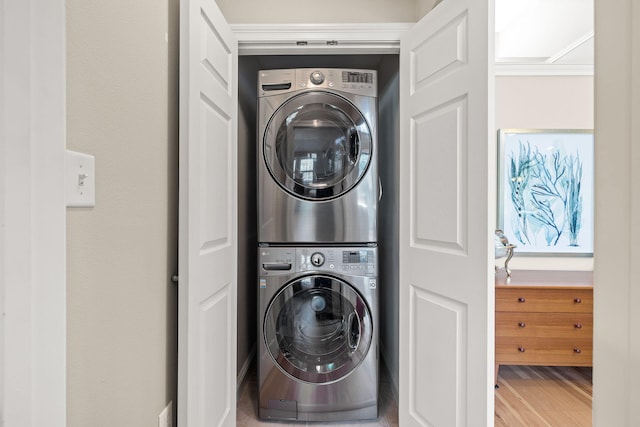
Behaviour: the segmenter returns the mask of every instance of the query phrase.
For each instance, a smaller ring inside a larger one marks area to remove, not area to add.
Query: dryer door
[[[294,196],[308,200],[325,200],[338,197],[347,192],[356,185],[365,173],[370,163],[372,147],[372,134],[366,119],[352,103],[343,97],[329,92],[315,91],[300,94],[290,99],[278,108],[270,120],[263,136],[264,160],[271,175],[282,188]]]
[[[312,275],[299,278],[289,283],[274,297],[266,311],[263,327],[266,346],[275,363],[289,376],[300,381],[317,384],[335,382],[348,375],[358,367],[369,351],[373,334],[372,318],[368,307],[357,291],[345,282],[333,277],[321,275]]]

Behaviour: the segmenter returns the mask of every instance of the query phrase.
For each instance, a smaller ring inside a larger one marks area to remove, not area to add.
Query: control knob
[[[319,252],[316,252],[311,255],[310,261],[315,267],[319,267],[323,265],[325,261],[325,258],[323,254]]]
[[[310,78],[311,82],[316,85],[318,85],[324,82],[325,78],[325,77],[322,72],[318,71],[315,71],[311,73]]]

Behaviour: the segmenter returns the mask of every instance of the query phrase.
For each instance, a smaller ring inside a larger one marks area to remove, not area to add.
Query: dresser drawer
[[[570,339],[577,338],[583,338],[591,340],[593,332],[593,318],[591,314],[587,313],[557,313],[509,312],[496,312],[495,325],[495,331],[496,337],[547,337],[566,338]]]
[[[592,366],[592,346],[591,339],[583,339],[543,338],[528,337],[523,338],[503,337],[496,337],[496,364],[532,365],[559,366]]]
[[[554,289],[529,287],[527,288],[496,288],[496,311],[527,312],[574,312],[591,313],[593,310],[593,296],[592,289],[577,288],[575,289]]]

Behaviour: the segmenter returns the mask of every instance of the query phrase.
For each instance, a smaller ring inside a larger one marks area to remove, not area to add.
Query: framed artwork
[[[499,129],[498,134],[498,228],[502,230],[512,244],[517,245],[516,254],[544,255],[593,256],[594,158],[594,139],[592,130],[547,130],[525,129]]]

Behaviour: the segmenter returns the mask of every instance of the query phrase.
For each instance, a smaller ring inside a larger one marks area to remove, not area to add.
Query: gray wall
[[[256,216],[257,194],[256,147],[257,71],[259,67],[256,57],[239,57],[239,68],[238,85],[239,89],[238,128],[238,258],[237,293],[237,353],[238,387],[240,384],[256,351],[257,321],[257,229]]]
[[[169,401],[175,401],[177,353],[177,288],[169,279],[177,270],[177,86],[178,0],[157,1],[151,0],[125,1],[67,0],[67,145],[69,149],[94,155],[96,159],[96,208],[67,209],[68,271],[67,294],[67,411],[69,427],[157,427],[158,415]]]
[[[379,153],[380,177],[383,188],[383,195],[380,203],[379,226],[380,280],[380,331],[381,357],[393,386],[392,390],[397,397],[399,374],[399,254],[399,142],[399,55],[385,57],[379,67]]]

